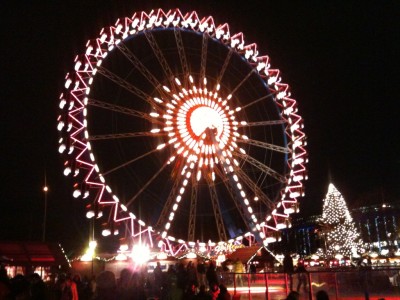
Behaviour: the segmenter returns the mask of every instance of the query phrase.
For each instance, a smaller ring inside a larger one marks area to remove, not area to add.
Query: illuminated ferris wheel
[[[65,90],[60,97],[61,113],[58,120],[58,128],[61,133],[58,150],[65,157],[64,174],[73,178],[75,182],[73,196],[83,198],[88,208],[88,217],[102,218],[103,235],[119,234],[124,238],[135,239],[174,254],[196,248],[212,249],[217,245],[228,247],[239,243],[272,242],[276,240],[278,230],[289,226],[288,216],[298,208],[297,201],[302,196],[306,162],[305,139],[302,120],[297,111],[296,101],[290,97],[289,86],[281,82],[279,70],[271,68],[268,56],[259,56],[257,45],[245,43],[243,33],[231,34],[228,24],[217,25],[211,16],[199,17],[196,12],[182,13],[177,9],[165,12],[160,9],[148,13],[138,12],[131,17],[117,20],[114,26],[102,29],[98,38],[87,42],[85,53],[75,58],[75,71],[66,75]]]

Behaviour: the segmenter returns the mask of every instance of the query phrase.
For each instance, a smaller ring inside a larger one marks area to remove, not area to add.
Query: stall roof
[[[28,265],[35,266],[44,266],[61,265],[70,264],[61,246],[56,243],[37,242],[27,241],[23,242],[19,241],[0,241],[0,261],[9,265],[20,266]]]
[[[247,263],[253,256],[257,255],[257,252],[264,247],[257,245],[253,246],[247,247],[237,249],[232,253],[228,255],[228,259],[234,260],[238,259],[245,263]]]

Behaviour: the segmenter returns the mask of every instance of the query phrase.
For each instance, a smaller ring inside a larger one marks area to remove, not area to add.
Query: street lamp
[[[43,226],[43,232],[42,241],[45,242],[46,236],[46,229],[47,211],[47,194],[49,190],[48,185],[47,187],[46,175],[45,178],[45,184],[43,188],[44,196],[44,209]]]

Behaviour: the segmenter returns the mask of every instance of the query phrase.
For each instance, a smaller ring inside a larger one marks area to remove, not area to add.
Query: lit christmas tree
[[[334,257],[340,255],[349,257],[357,253],[364,252],[362,247],[363,243],[358,232],[348,209],[344,198],[340,192],[336,188],[333,184],[329,184],[328,192],[323,202],[323,208],[322,217],[320,220],[325,235],[326,257]]]

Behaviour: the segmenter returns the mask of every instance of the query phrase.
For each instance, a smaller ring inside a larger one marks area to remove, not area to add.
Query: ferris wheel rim
[[[289,215],[289,210],[293,210],[298,198],[303,192],[303,186],[302,182],[305,178],[305,172],[306,154],[303,144],[305,136],[302,130],[302,122],[301,117],[297,115],[295,100],[289,98],[288,85],[280,83],[279,70],[270,69],[268,57],[258,57],[257,45],[253,44],[246,45],[242,33],[230,35],[228,24],[215,26],[211,16],[199,20],[196,12],[187,13],[184,17],[178,9],[164,13],[161,9],[147,14],[143,12],[137,13],[130,19],[130,24],[121,25],[121,23],[101,31],[100,35],[96,42],[101,42],[95,50],[88,41],[85,56],[88,57],[93,52],[98,52],[97,59],[91,66],[84,65],[77,57],[75,67],[75,74],[81,82],[76,85],[74,89],[70,89],[70,93],[81,105],[73,104],[72,109],[85,114],[85,109],[88,104],[88,97],[90,90],[90,85],[97,72],[102,72],[101,65],[110,51],[128,38],[140,33],[145,33],[154,30],[170,29],[187,30],[212,36],[246,59],[249,64],[253,64],[253,70],[269,85],[274,85],[276,92],[276,98],[282,107],[282,111],[288,124],[286,132],[289,137],[292,148],[288,154],[288,162],[291,172],[286,179],[287,183],[277,206],[265,219],[265,224],[261,224],[265,231],[274,232],[279,229],[279,224],[283,224]],[[127,217],[121,217],[119,221],[128,219],[140,223],[142,227],[147,225],[143,220],[137,221],[135,216],[132,212],[128,212],[126,206],[120,202],[118,198],[107,184],[99,169],[91,149],[87,124],[76,119],[75,113],[67,113],[75,122],[82,125],[78,131],[82,131],[88,142],[79,141],[76,136],[70,136],[83,149],[76,157],[78,161],[84,151],[89,151],[91,162],[81,161],[86,167],[90,166],[93,170],[89,173],[96,172],[99,180],[94,183],[101,187],[102,192],[108,192],[112,200],[104,201],[103,205],[110,202],[115,206],[115,210],[127,212]],[[121,32],[124,27],[126,32],[130,28],[136,31],[122,39],[107,37],[106,31],[123,37],[127,33]],[[67,89],[73,84],[71,78],[67,76],[65,85]],[[158,20],[159,15],[166,18],[164,24]],[[82,80],[81,74],[90,76]],[[60,104],[66,99],[62,94]],[[108,45],[105,51],[100,46]],[[163,236],[165,238],[176,239],[171,236]],[[167,19],[171,22],[166,25]],[[264,241],[268,238],[266,234]],[[78,90],[81,94],[78,97]],[[135,26],[131,25],[136,22]],[[86,179],[90,178],[89,174]]]

